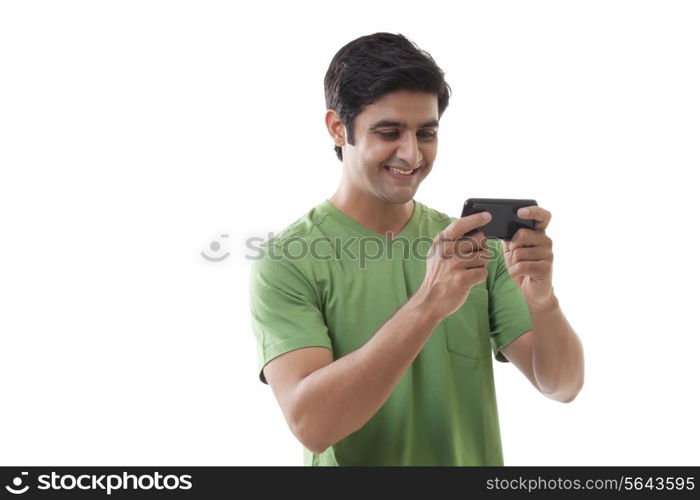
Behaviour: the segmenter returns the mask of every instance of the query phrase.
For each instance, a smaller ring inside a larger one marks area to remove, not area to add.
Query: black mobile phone
[[[469,198],[464,204],[461,217],[463,217],[477,213],[488,212],[492,215],[492,220],[488,223],[464,235],[467,236],[476,231],[481,231],[488,238],[493,238],[505,240],[511,240],[519,228],[527,228],[534,229],[536,220],[528,219],[522,219],[516,215],[519,208],[537,205],[537,201],[530,199],[504,199],[482,198]]]

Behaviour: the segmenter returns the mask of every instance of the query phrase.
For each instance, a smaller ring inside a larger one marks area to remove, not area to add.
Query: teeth
[[[397,169],[396,168],[388,167],[388,169],[392,172],[405,175],[410,175],[413,171],[414,170],[410,170],[406,171]]]

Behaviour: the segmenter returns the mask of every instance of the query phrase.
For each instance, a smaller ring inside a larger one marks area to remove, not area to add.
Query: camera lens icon
[[[13,478],[12,483],[14,487],[7,485],[5,487],[8,492],[15,494],[23,494],[29,489],[29,485],[25,485],[22,489],[21,487],[23,480],[22,476],[27,476],[29,472],[21,472],[21,476],[17,476],[18,477]],[[18,487],[20,489],[14,489]]]
[[[211,256],[204,252],[201,252],[200,255],[205,259],[211,262],[220,262],[227,258],[230,255],[228,251],[222,255],[218,256]],[[217,241],[212,241],[209,246],[210,250],[215,253],[215,254],[219,252],[221,248],[221,244]],[[228,238],[228,234],[222,234],[220,238]]]

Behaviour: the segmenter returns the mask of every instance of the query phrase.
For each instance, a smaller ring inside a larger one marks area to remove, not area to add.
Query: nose
[[[409,166],[415,168],[419,167],[423,160],[423,156],[418,144],[417,136],[411,133],[403,133],[400,141],[397,153],[398,159],[402,160]]]

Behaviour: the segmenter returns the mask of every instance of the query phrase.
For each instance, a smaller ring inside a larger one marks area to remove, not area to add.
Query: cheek
[[[392,157],[393,149],[385,144],[377,143],[373,143],[366,148],[363,157],[365,164],[377,166],[382,163],[388,161]]]
[[[423,157],[431,163],[435,158],[437,154],[437,142],[435,142],[428,145],[426,145],[423,149]]]

